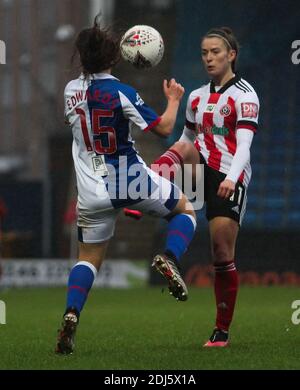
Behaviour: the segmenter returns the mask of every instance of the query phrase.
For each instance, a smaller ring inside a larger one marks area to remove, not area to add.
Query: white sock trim
[[[196,230],[197,224],[196,220],[192,215],[188,214],[181,214],[184,215],[187,217],[189,217],[194,226],[194,230]]]
[[[94,265],[89,262],[85,261],[81,261],[76,264],[75,265],[73,268],[77,267],[75,266],[83,265],[87,267],[93,272],[94,276],[95,279],[96,277],[98,272]]]

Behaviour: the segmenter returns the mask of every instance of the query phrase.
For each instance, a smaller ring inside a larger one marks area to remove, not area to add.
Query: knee
[[[189,215],[195,219],[195,223],[197,218],[196,215],[196,214],[191,203],[189,202],[186,204],[191,206],[187,208],[184,213],[185,214]]]
[[[183,206],[181,210],[182,213],[185,214],[192,216],[195,220],[196,222],[197,217],[194,209],[192,204],[184,194],[183,196],[183,201],[182,206]]]
[[[176,150],[181,156],[185,164],[186,163],[191,163],[191,157],[194,156],[193,160],[194,159],[196,159],[196,155],[198,158],[198,153],[196,149],[193,144],[186,142],[182,142],[178,141],[173,145],[172,149]]]
[[[231,261],[232,261],[232,257],[230,252],[231,252],[226,244],[227,243],[225,243],[221,241],[214,241],[212,244],[212,250],[213,264],[216,265],[220,264],[221,263],[225,263]]]

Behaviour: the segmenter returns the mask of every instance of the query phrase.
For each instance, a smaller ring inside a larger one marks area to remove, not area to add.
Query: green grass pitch
[[[0,325],[0,340],[1,350],[0,369],[106,369],[110,370],[125,369],[169,370],[207,369],[300,369],[300,325],[294,325],[291,321],[292,310],[291,305],[294,300],[300,299],[300,288],[288,287],[241,287],[234,320],[231,331],[231,346],[224,349],[205,349],[201,347],[210,334],[214,323],[214,298],[212,289],[201,289],[191,288],[188,302],[176,302],[166,291],[162,294],[160,288],[148,287],[125,290],[109,289],[94,289],[82,314],[76,338],[76,352],[69,356],[58,356],[53,353],[55,345],[56,334],[64,307],[65,297],[65,289],[18,289],[0,290],[0,299],[6,303],[6,325]]]

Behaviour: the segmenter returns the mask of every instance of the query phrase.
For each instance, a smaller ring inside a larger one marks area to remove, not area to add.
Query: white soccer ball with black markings
[[[136,68],[141,69],[150,68],[158,65],[162,58],[164,53],[164,43],[162,38],[160,34],[157,30],[152,27],[145,25],[136,25],[128,30],[124,35],[121,40],[120,46],[121,50],[122,57],[127,61],[134,65]]]

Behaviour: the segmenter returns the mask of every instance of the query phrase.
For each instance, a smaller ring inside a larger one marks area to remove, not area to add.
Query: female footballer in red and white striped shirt
[[[215,328],[212,335],[205,345],[207,347],[223,347],[228,345],[228,332],[233,316],[238,288],[238,276],[235,264],[235,247],[240,226],[245,212],[246,202],[246,191],[251,177],[250,154],[250,147],[258,124],[259,100],[252,86],[245,80],[236,74],[235,66],[239,49],[238,41],[228,27],[210,29],[201,40],[201,47],[203,64],[211,81],[191,93],[188,100],[186,112],[186,123],[181,138],[162,156],[154,162],[152,169],[157,170],[162,165],[168,165],[174,173],[174,168],[184,164],[204,164],[205,181],[204,190],[206,205],[206,216],[209,222],[213,263],[215,270],[215,292],[217,311]]]

